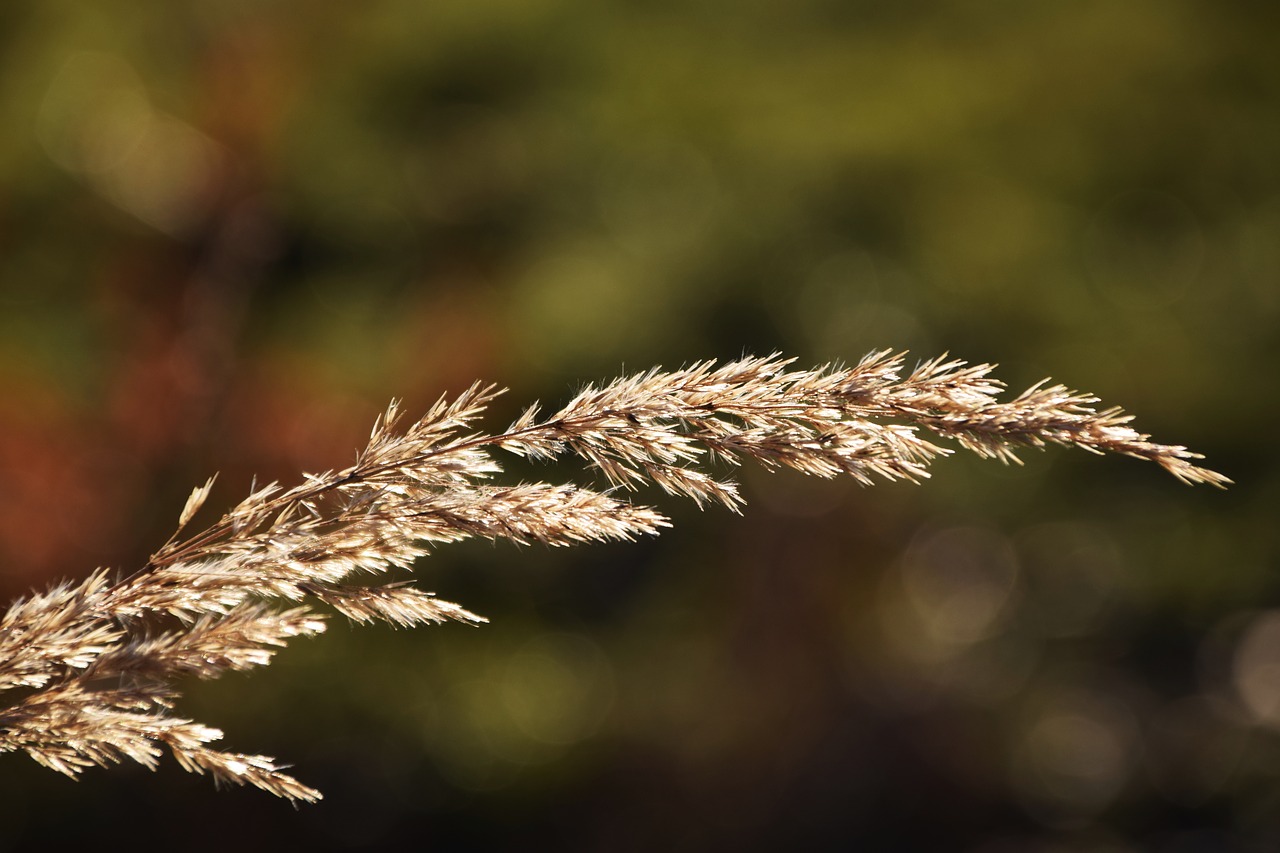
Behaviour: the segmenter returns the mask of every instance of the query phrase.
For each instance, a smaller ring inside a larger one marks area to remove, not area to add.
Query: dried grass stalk
[[[178,677],[215,678],[228,671],[263,666],[291,639],[324,631],[324,617],[307,609],[319,602],[360,623],[379,620],[402,626],[450,620],[476,625],[482,617],[399,582],[369,584],[366,577],[408,568],[433,545],[474,537],[559,546],[656,534],[670,522],[656,511],[618,496],[644,485],[738,511],[743,501],[734,483],[710,472],[711,462],[786,467],[824,478],[845,474],[859,481],[924,479],[930,462],[952,451],[933,442],[948,438],[983,456],[1016,462],[1015,448],[1053,443],[1150,459],[1184,482],[1225,486],[1230,480],[1195,463],[1198,453],[1149,441],[1119,408],[1095,409],[1096,398],[1043,382],[1005,403],[991,367],[938,358],[905,372],[903,354],[874,352],[855,366],[792,370],[789,358],[747,358],[720,366],[708,361],[668,373],[657,369],[584,389],[561,409],[545,417],[532,405],[507,430],[492,436],[471,429],[499,390],[476,384],[451,402],[441,399],[423,418],[403,427],[396,402],[376,422],[367,445],[350,468],[308,475],[298,487],[259,487],[209,528],[184,538],[180,534],[208,496],[213,480],[194,490],[179,516],[178,532],[138,571],[117,580],[101,569],[78,584],[64,584],[14,603],[0,622],[0,691],[11,691],[10,703],[0,713],[0,751],[24,750],[39,762],[68,776],[127,758],[153,768],[164,745],[185,769],[296,800],[315,801],[321,793],[288,776],[271,758],[212,750],[222,732],[172,715]],[[576,485],[497,485],[497,449],[538,460],[573,455],[601,473],[611,488],[603,492]],[[282,600],[301,605],[277,610],[269,602]]]

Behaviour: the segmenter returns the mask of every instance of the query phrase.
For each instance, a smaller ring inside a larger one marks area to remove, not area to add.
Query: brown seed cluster
[[[499,390],[478,384],[404,428],[395,402],[375,424],[368,444],[350,468],[304,476],[304,482],[287,490],[273,483],[257,489],[204,531],[185,536],[183,530],[209,495],[213,480],[194,490],[179,516],[178,531],[136,572],[117,580],[101,569],[79,584],[63,584],[14,603],[0,622],[0,689],[11,696],[0,714],[0,751],[24,750],[40,763],[68,775],[128,758],[153,768],[166,746],[185,769],[296,800],[315,801],[321,794],[284,773],[272,758],[213,750],[221,731],[173,715],[177,677],[209,678],[266,664],[291,639],[324,631],[324,615],[311,610],[318,602],[360,623],[380,620],[404,627],[448,620],[477,624],[484,619],[400,581],[370,580],[409,567],[432,546],[474,537],[558,546],[655,534],[670,523],[661,513],[618,496],[650,483],[670,493],[738,510],[743,502],[733,482],[710,472],[716,462],[790,468],[820,477],[851,476],[860,482],[927,478],[929,462],[952,451],[933,440],[950,439],[983,456],[1016,462],[1015,448],[1053,443],[1153,460],[1184,482],[1225,486],[1230,480],[1193,462],[1201,457],[1183,447],[1152,443],[1119,408],[1095,410],[1096,398],[1042,382],[1005,403],[996,399],[1005,386],[990,376],[992,367],[939,358],[906,371],[903,353],[874,352],[855,366],[792,370],[792,360],[775,356],[638,374],[584,389],[560,410],[544,418],[534,404],[506,430],[494,436],[470,430]],[[603,475],[611,488],[603,491],[570,484],[499,485],[498,449],[537,460],[573,455]]]

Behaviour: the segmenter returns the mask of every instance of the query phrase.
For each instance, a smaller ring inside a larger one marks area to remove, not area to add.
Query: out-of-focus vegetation
[[[420,563],[420,584],[493,619],[484,629],[333,630],[254,675],[191,688],[191,715],[225,724],[230,747],[282,755],[329,798],[297,813],[255,792],[220,792],[173,769],[98,771],[74,785],[15,755],[0,759],[4,849],[50,839],[133,838],[140,807],[160,844],[195,849],[300,844],[336,850],[399,843],[496,848],[719,849],[836,846],[876,849],[1257,850],[1280,845],[1280,648],[1275,370],[1280,312],[1280,18],[1272,3],[1145,0],[1130,3],[598,2],[563,0],[163,3],[9,0],[0,11],[0,574],[7,597],[104,565],[134,567],[168,536],[188,489],[221,470],[211,508],[243,497],[251,482],[346,464],[390,396],[414,410],[481,377],[515,389],[498,422],[532,399],[562,400],[581,382],[662,363],[781,350],[811,365],[889,347],[1003,363],[1002,375],[1027,385],[1047,374],[1129,408],[1159,440],[1190,444],[1238,482],[1228,493],[1182,487],[1146,464],[1055,451],[1024,454],[1024,469],[950,459],[928,484],[859,487],[743,471],[750,505],[744,518],[661,501],[678,525],[654,542],[562,551],[474,545],[445,549]]]

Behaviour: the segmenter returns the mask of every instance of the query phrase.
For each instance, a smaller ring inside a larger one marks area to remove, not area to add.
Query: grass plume
[[[928,464],[953,450],[934,441],[949,440],[980,455],[1011,463],[1018,448],[1057,444],[1151,460],[1184,482],[1226,486],[1228,478],[1195,464],[1200,456],[1183,447],[1152,443],[1119,408],[1096,409],[1097,398],[1044,382],[1003,403],[992,366],[939,358],[906,370],[904,354],[873,352],[855,366],[794,370],[792,360],[774,356],[645,372],[585,389],[549,416],[534,404],[500,434],[475,431],[475,424],[500,390],[477,384],[406,426],[394,401],[374,425],[368,444],[349,468],[305,475],[301,485],[259,487],[207,529],[189,535],[183,531],[209,495],[213,480],[194,490],[179,516],[178,531],[139,569],[118,579],[100,569],[78,584],[64,583],[14,603],[0,622],[0,689],[11,697],[0,711],[0,751],[24,751],[50,769],[74,776],[87,767],[130,759],[154,768],[166,746],[183,768],[225,782],[251,785],[290,800],[315,801],[321,793],[288,775],[274,759],[211,749],[222,732],[175,715],[175,679],[265,666],[290,640],[324,631],[322,604],[357,622],[384,621],[404,627],[453,620],[475,625],[485,619],[386,575],[408,569],[433,546],[475,537],[559,546],[656,534],[670,522],[654,509],[628,501],[626,494],[644,486],[739,511],[743,502],[734,482],[712,473],[716,462],[792,468],[818,477],[850,476],[862,483],[929,477]],[[502,485],[496,450],[538,460],[574,455],[604,478],[607,488],[545,483]]]

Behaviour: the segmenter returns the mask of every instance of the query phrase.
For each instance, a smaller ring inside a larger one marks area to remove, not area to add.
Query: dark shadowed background
[[[1276,546],[1280,251],[1280,6],[1259,0],[1036,3],[878,0],[159,2],[5,0],[0,15],[0,577],[6,599],[98,567],[134,568],[169,535],[188,490],[221,471],[208,513],[232,504],[260,480],[346,465],[391,396],[414,412],[480,378],[513,388],[487,426],[499,430],[525,402],[562,403],[581,383],[651,366],[781,351],[810,366],[886,347],[997,362],[1013,386],[1052,377],[1129,408],[1158,440],[1191,445],[1238,483],[1229,492],[1184,487],[1152,465],[1057,450],[1024,453],[1023,469],[958,456],[938,463],[928,484],[864,487],[744,470],[744,517],[650,495],[677,523],[658,540],[564,551],[470,542],[420,561],[419,584],[491,618],[485,628],[357,629],[340,622],[259,672],[191,686],[179,712],[226,730],[226,748],[280,756],[327,799],[295,810],[259,791],[223,790],[175,768],[91,770],[75,784],[18,755],[0,756],[0,849],[128,841],[133,849],[930,849],[1002,851],[1267,851],[1280,845],[1280,580]],[[574,468],[519,468],[518,477],[581,478]]]

